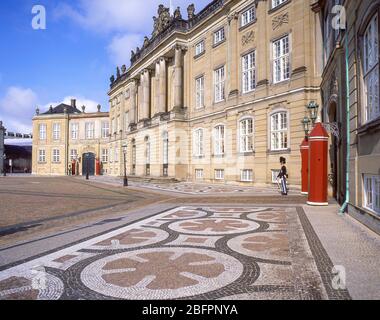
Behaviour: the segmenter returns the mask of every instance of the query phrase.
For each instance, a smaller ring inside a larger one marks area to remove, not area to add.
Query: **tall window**
[[[240,121],[239,130],[240,128],[240,152],[251,152],[253,149],[253,120],[252,118],[248,118]]]
[[[272,8],[274,8],[278,6],[287,1],[289,0],[272,0]]]
[[[196,79],[196,109],[199,109],[204,107],[204,76],[202,76]]]
[[[214,71],[214,101],[216,102],[220,102],[224,100],[225,98],[225,70],[224,66]]]
[[[95,127],[93,122],[89,122],[85,123],[85,135],[86,139],[94,139],[95,133]]]
[[[58,149],[53,149],[53,156],[52,154],[53,162],[55,163],[59,163],[60,161],[60,150]]]
[[[101,128],[102,134],[102,138],[107,138],[109,135],[109,122],[107,121],[103,121],[101,125],[102,126]]]
[[[253,170],[251,169],[245,169],[241,170],[241,181],[246,182],[252,182],[253,180]]]
[[[193,145],[194,150],[193,152],[194,156],[203,156],[203,128],[202,130],[201,128],[194,131],[193,142],[194,142]]]
[[[255,61],[255,51],[252,52],[242,57],[242,75],[243,93],[246,93],[251,91],[255,89],[256,83]]]
[[[215,179],[218,180],[224,180],[224,169],[215,169],[214,174],[215,172]]]
[[[100,160],[104,163],[107,163],[108,161],[108,150],[107,148],[103,148],[102,150],[101,157],[102,160]]]
[[[379,93],[379,63],[378,24],[378,15],[376,14],[372,19],[369,24],[365,32],[364,37],[364,87],[366,100],[365,109],[365,121],[367,122],[375,119],[380,116]]]
[[[366,175],[368,174],[364,175],[364,207],[377,213],[378,214],[380,214],[380,176],[378,175]]]
[[[46,162],[46,150],[44,149],[39,149],[39,154],[38,161],[42,163]]]
[[[273,42],[273,82],[275,83],[280,82],[286,80],[290,78],[290,49],[289,36],[285,36],[285,37]]]
[[[279,112],[272,115],[271,116],[271,128],[270,126],[271,132],[270,131],[271,138],[271,150],[283,150],[288,148],[288,130],[287,113],[285,112]]]
[[[224,125],[219,125],[214,128],[214,154],[217,155],[223,155],[225,150],[225,140],[224,142],[225,136],[225,129]]]
[[[216,45],[224,41],[225,39],[225,32],[224,28],[222,28],[220,29],[215,32],[214,33],[214,45]]]
[[[243,27],[247,25],[253,21],[254,21],[255,17],[255,7],[252,7],[242,13],[241,16],[241,27]]]
[[[72,123],[71,126],[71,139],[75,140],[78,139],[79,124],[77,123]]]
[[[77,159],[78,153],[76,149],[71,149],[70,152],[70,159],[71,161]]]
[[[58,123],[54,123],[53,126],[53,140],[59,140],[60,138],[60,124]]]
[[[39,127],[39,136],[40,140],[46,140],[46,124],[40,124]]]
[[[205,51],[205,41],[203,40],[201,41],[200,42],[196,44],[195,49],[195,56],[197,56],[201,54]]]

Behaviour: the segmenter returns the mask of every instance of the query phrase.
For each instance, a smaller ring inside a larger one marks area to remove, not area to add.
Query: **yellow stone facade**
[[[75,169],[77,174],[81,175],[86,173],[83,169],[86,154],[94,155],[91,161],[91,168],[96,169],[96,159],[101,163],[101,173],[106,174],[108,169],[108,148],[109,132],[107,131],[109,120],[109,112],[103,112],[90,113],[80,112],[70,112],[70,106],[61,104],[61,112],[56,112],[52,108],[45,114],[38,114],[33,119],[33,139],[32,162],[32,173],[39,175],[68,175],[72,173],[72,160],[76,161]],[[75,104],[74,100],[71,104]]]
[[[312,2],[303,0],[271,1],[228,1],[214,1],[199,13],[193,16],[190,7],[188,19],[176,17],[165,30],[166,9],[160,6],[156,29],[162,27],[162,32],[155,32],[153,38],[146,38],[143,47],[132,53],[131,67],[111,78],[110,101],[110,126],[111,130],[109,174],[116,176],[121,175],[123,169],[122,146],[127,145],[127,175],[159,177],[166,176],[186,181],[197,181],[262,185],[271,184],[273,175],[279,167],[279,156],[287,158],[290,184],[300,185],[300,155],[299,146],[305,134],[300,123],[305,114],[305,105],[311,101],[320,102],[321,60],[316,52],[316,42],[320,41],[316,32],[316,20],[310,6]]]

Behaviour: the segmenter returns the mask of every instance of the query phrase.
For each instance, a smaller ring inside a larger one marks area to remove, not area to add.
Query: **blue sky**
[[[104,110],[108,110],[107,93],[110,75],[115,72],[116,65],[129,64],[130,50],[142,44],[144,35],[150,35],[153,23],[152,18],[157,12],[158,4],[162,3],[169,6],[170,0],[41,0],[37,2],[32,0],[1,0],[0,5],[0,36],[2,40],[2,47],[0,51],[0,117],[9,131],[21,131],[27,134],[31,129],[31,119],[37,104],[43,112],[50,105],[68,101],[72,97],[78,98],[78,105],[86,105],[87,110],[95,110],[98,103],[102,105]],[[43,5],[46,10],[46,30],[33,30],[32,25],[32,9],[34,5]],[[172,0],[172,7],[181,6],[182,16],[187,17],[187,4],[194,3],[198,12],[212,0]]]

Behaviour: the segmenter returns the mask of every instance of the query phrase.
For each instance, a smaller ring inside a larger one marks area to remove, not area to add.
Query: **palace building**
[[[280,166],[279,156],[287,158],[290,184],[300,185],[300,152],[299,147],[304,135],[300,122],[305,114],[305,105],[312,101],[320,102],[320,86],[322,62],[316,50],[322,50],[321,36],[316,32],[316,19],[311,7],[311,1],[297,0],[243,1],[215,0],[197,14],[193,5],[188,6],[186,18],[178,8],[171,17],[168,9],[161,5],[154,20],[154,29],[150,37],[146,37],[142,47],[132,51],[130,68],[118,68],[116,76],[112,76],[109,94],[110,108],[109,175],[120,176],[123,170],[122,147],[127,149],[127,174],[135,176],[170,177],[185,181],[198,181],[263,185],[273,183]]]
[[[87,170],[90,175],[107,173],[109,129],[108,112],[101,112],[98,105],[98,112],[92,113],[86,113],[83,106],[81,112],[76,106],[76,99],[71,99],[71,105],[61,104],[55,107],[51,107],[47,112],[40,114],[37,108],[36,115],[33,119],[33,139],[32,162],[32,170],[33,174],[44,175],[59,175],[86,174]]]

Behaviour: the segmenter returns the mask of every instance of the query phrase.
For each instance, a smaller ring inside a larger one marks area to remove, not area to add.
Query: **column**
[[[174,109],[178,109],[183,107],[183,55],[182,51],[183,49],[182,47],[177,45],[174,49],[175,49],[175,60],[174,81]]]
[[[160,64],[159,85],[159,112],[166,112],[167,110],[167,105],[166,107],[167,101],[167,77],[166,64],[166,60],[163,56],[160,60]]]
[[[140,85],[138,91],[138,96],[139,94],[138,101],[138,118],[140,122],[143,118],[144,120],[144,85],[145,81],[144,76],[144,72],[141,72],[140,77]]]
[[[160,74],[161,70],[160,66],[160,62],[158,59],[155,64],[155,82],[154,80],[155,87],[155,100],[154,102],[155,114],[157,114],[161,112],[160,109]]]
[[[143,89],[143,110],[142,119],[149,119],[150,117],[150,87],[151,89],[150,81],[150,73],[148,69],[145,69],[143,75],[144,80]]]
[[[137,87],[136,81],[137,80],[133,79],[130,91],[130,98],[131,100],[129,114],[129,120],[131,124],[137,123],[136,122],[136,85]]]

